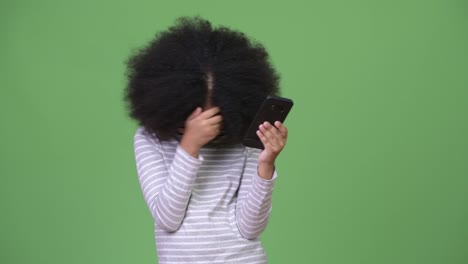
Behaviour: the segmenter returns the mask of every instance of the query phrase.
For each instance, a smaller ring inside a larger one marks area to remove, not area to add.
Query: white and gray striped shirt
[[[139,127],[134,136],[134,150],[140,186],[146,203],[155,222],[155,239],[159,263],[267,263],[266,255],[259,236],[266,227],[271,210],[271,199],[274,183],[277,176],[276,169],[271,180],[262,179],[257,173],[258,157],[260,150],[245,147],[239,144],[228,148],[206,146],[201,149],[198,158],[192,157],[180,147],[178,140],[160,141],[143,127]]]

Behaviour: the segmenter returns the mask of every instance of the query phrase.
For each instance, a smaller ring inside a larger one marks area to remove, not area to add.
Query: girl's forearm
[[[257,171],[258,169],[258,175],[264,179],[270,180],[271,178],[272,180],[274,170],[275,168],[274,163],[266,162],[259,161]]]

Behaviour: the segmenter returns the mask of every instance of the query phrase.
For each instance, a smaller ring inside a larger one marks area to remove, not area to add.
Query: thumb
[[[195,118],[200,115],[202,111],[201,112],[201,107],[197,107],[189,116],[187,119],[187,120],[191,120]]]

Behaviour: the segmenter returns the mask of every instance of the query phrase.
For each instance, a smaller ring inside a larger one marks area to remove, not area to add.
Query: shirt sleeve
[[[260,177],[257,171],[259,151],[255,149],[248,152],[247,155],[246,164],[239,189],[236,208],[236,217],[237,225],[242,236],[247,239],[255,239],[263,232],[267,225],[272,208],[272,194],[275,181],[277,177],[277,172],[275,167],[272,179],[268,180]]]
[[[143,133],[143,129],[139,128],[134,136],[134,149],[136,165],[140,186],[146,203],[151,213],[156,224],[168,232],[174,232],[179,228],[185,216],[186,209],[189,201],[198,170],[203,159],[200,155],[198,159],[191,156],[178,145],[176,149],[174,157],[171,164],[166,164],[160,148],[159,144],[155,144],[156,139],[149,137],[147,133]]]

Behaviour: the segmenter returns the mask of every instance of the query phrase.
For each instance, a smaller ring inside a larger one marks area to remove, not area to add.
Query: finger
[[[256,135],[257,133],[257,135],[261,141],[264,147],[266,147],[269,143],[268,144],[268,140],[265,136],[261,130],[257,130]]]
[[[216,126],[211,126],[211,129],[213,129],[213,131],[216,136],[219,135],[221,130],[219,125],[214,125]]]
[[[268,122],[264,122],[261,126],[262,127],[266,130],[265,131],[261,130],[271,143],[275,143],[278,144],[282,137],[279,131]]]
[[[221,130],[221,126],[218,122],[218,124],[211,125],[210,128],[216,130],[216,131],[220,131]]]
[[[199,117],[199,118],[204,119],[208,119],[216,115],[220,112],[220,108],[218,107],[215,107],[211,108],[203,112],[202,113]]]
[[[266,137],[269,143],[269,149],[275,152],[279,152],[283,148],[285,140],[282,136],[281,134],[276,127],[274,127],[270,124],[264,124],[266,130],[264,134]]]
[[[270,145],[273,144],[272,140],[274,140],[272,136],[270,131],[267,130],[263,124],[259,126],[259,130],[260,132],[263,137],[262,144],[263,143],[265,148],[269,148]],[[262,138],[258,137],[261,139],[262,139]]]
[[[221,124],[219,123],[221,123],[223,119],[221,115],[218,115],[214,116],[206,120],[207,123],[211,125]]]
[[[286,138],[288,134],[287,128],[281,123],[282,122],[277,121],[275,122],[275,126],[279,131],[284,138]]]
[[[191,120],[195,118],[201,114],[202,113],[201,108],[202,107],[197,107],[189,116],[187,119],[187,120]]]
[[[265,149],[268,149],[274,153],[279,153],[282,149],[284,145],[284,140],[282,140],[282,137],[279,131],[275,128],[271,126],[270,130],[264,127],[266,126],[262,124],[261,126],[262,128],[259,132],[264,136],[263,140],[261,137],[261,140],[264,145]],[[276,131],[276,135],[275,132],[272,132],[272,131]]]
[[[266,121],[266,122],[263,123],[263,124],[265,127],[266,128],[272,132],[276,134],[275,132],[278,132],[276,127],[275,127],[270,123]]]

